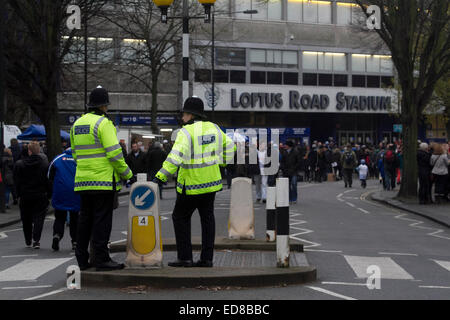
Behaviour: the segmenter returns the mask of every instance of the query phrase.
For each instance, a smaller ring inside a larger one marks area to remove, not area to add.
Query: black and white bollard
[[[275,242],[276,238],[276,187],[269,187],[267,188],[266,211],[266,241],[271,242]]]
[[[289,244],[289,178],[278,178],[276,182],[276,237],[277,259],[277,267],[284,268],[288,268],[289,266],[290,247]]]

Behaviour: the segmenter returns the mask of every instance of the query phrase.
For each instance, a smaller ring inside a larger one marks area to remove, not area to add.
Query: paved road
[[[125,288],[109,289],[86,289],[71,291],[65,290],[65,269],[76,261],[69,247],[68,230],[62,244],[62,251],[54,253],[51,249],[51,235],[52,219],[46,219],[40,250],[25,248],[20,224],[0,230],[0,299],[172,299],[337,299],[450,299],[450,233],[448,229],[422,218],[368,201],[368,194],[380,187],[376,181],[370,181],[366,190],[354,184],[354,189],[345,189],[341,183],[299,184],[300,202],[291,208],[291,237],[303,242],[309,262],[318,269],[318,281],[306,285],[250,289],[230,288],[223,290],[216,288],[166,290],[148,288],[142,292]],[[230,191],[226,190],[218,194],[216,204],[217,236],[226,236]],[[119,241],[126,238],[128,197],[121,197],[121,206],[115,213],[111,241]],[[175,197],[174,191],[166,191],[161,211],[163,218],[163,238],[174,238],[170,215]],[[366,285],[368,275],[367,266],[377,265],[381,273],[380,289],[369,290]],[[256,234],[259,239],[265,237],[265,208],[260,204],[256,204],[255,211]],[[197,214],[193,220],[193,236],[200,236],[199,218]]]

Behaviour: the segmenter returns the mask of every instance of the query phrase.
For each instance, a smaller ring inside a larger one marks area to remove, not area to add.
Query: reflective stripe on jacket
[[[182,193],[184,188],[187,195],[195,195],[215,192],[222,190],[222,180],[219,165],[224,166],[234,160],[235,145],[231,139],[214,123],[203,121],[199,121],[185,126],[178,132],[177,137],[172,149],[162,167],[156,176],[163,181],[167,181],[168,176],[174,174],[179,168],[177,183],[177,192]]]
[[[77,163],[77,167],[75,179],[75,191],[102,190],[118,190],[122,187],[117,183],[121,180],[127,180],[132,177],[132,173],[125,161],[123,157],[122,149],[118,142],[116,129],[112,121],[105,117],[92,112],[84,115],[74,123],[70,133],[73,156]]]

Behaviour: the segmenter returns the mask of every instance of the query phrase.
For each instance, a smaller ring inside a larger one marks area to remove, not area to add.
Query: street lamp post
[[[161,23],[167,23],[168,19],[172,19],[181,18],[183,21],[183,45],[182,43],[183,51],[183,69],[182,80],[183,82],[182,87],[183,103],[189,96],[189,19],[195,19],[204,18],[205,23],[209,23],[211,14],[211,6],[214,6],[215,0],[198,0],[205,8],[205,16],[201,17],[193,16],[189,16],[188,7],[188,0],[183,0],[183,13],[182,17],[167,17],[168,8],[173,4],[173,0],[153,0],[155,5],[160,8],[162,14],[161,17]]]

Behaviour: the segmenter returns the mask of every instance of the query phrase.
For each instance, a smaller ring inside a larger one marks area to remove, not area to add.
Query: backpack
[[[345,155],[345,163],[348,165],[350,165],[354,163],[353,155],[352,152],[346,152]]]
[[[394,154],[392,150],[388,150],[385,155],[386,162],[391,163],[394,161]]]

